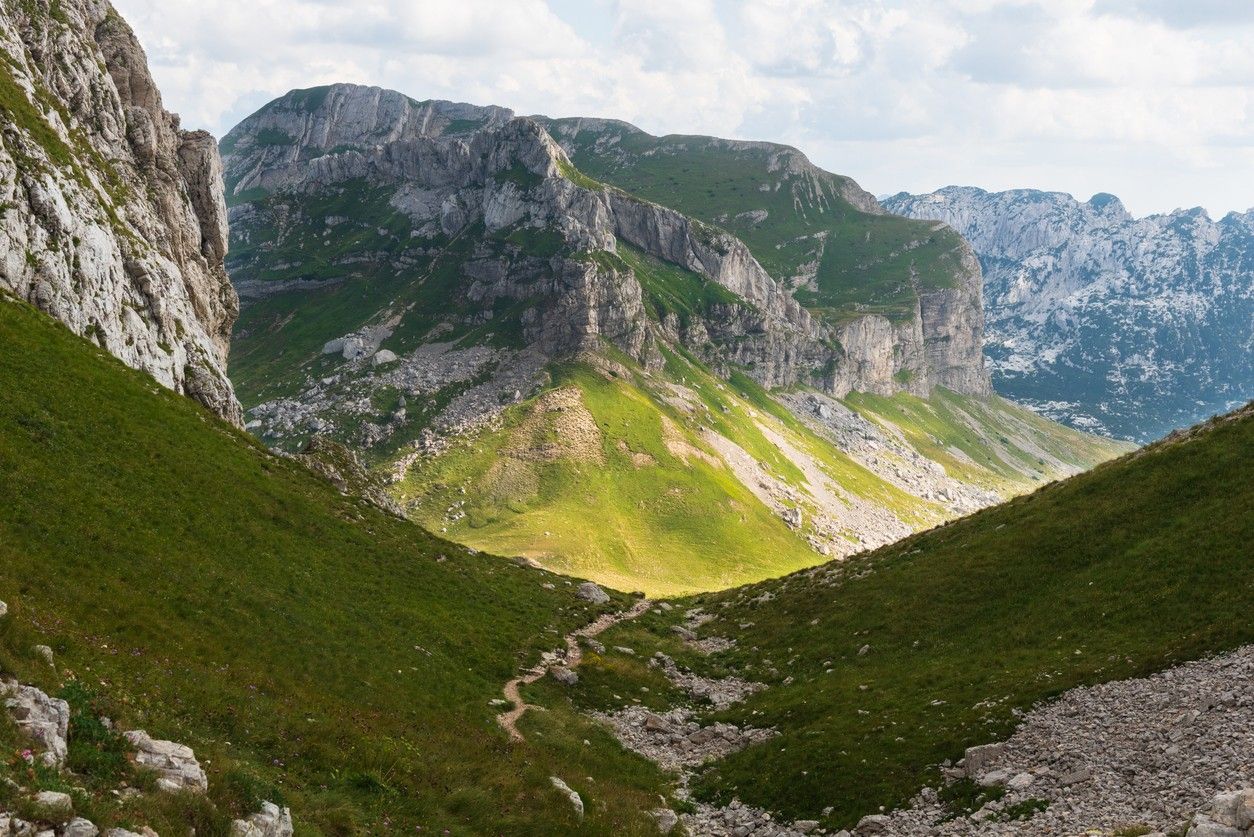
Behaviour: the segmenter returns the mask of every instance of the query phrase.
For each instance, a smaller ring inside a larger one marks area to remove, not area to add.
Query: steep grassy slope
[[[797,288],[795,295],[806,307],[836,319],[872,312],[894,317],[912,315],[919,289],[949,287],[960,270],[962,240],[951,228],[870,211],[875,201],[850,179],[816,168],[797,150],[773,143],[731,141],[701,136],[652,136],[625,123],[599,120],[560,119],[543,122],[564,145],[578,167],[592,177],[726,229],[742,239],[770,274]]]
[[[715,617],[699,633],[735,639],[736,647],[707,658],[680,646],[662,613],[608,636],[606,643],[630,645],[643,655],[662,647],[699,671],[735,672],[770,684],[770,688],[718,717],[778,728],[781,737],[716,762],[697,781],[698,794],[723,801],[733,797],[796,817],[817,815],[831,805],[830,826],[848,826],[862,815],[903,802],[922,786],[940,780],[934,764],[961,756],[964,747],[1004,738],[1015,723],[1014,712],[1075,686],[1135,676],[1254,641],[1254,626],[1246,616],[1254,606],[1254,481],[1254,407],[1243,413],[941,528],[917,535],[868,556],[743,589],[686,600]],[[589,689],[575,700],[603,707],[654,675],[630,660],[616,657],[588,670]]]
[[[208,768],[214,811],[192,800],[122,803],[104,793],[85,805],[99,824],[147,822],[172,835],[194,820],[200,834],[225,834],[226,814],[245,815],[264,797],[290,804],[303,833],[339,834],[396,832],[553,834],[575,828],[574,814],[547,777],[560,774],[585,795],[589,833],[649,833],[645,814],[663,788],[651,767],[622,755],[604,733],[562,710],[527,716],[532,744],[511,746],[493,721],[502,682],[594,613],[563,580],[454,546],[335,491],[292,462],[268,453],[196,405],[159,387],[22,303],[0,296],[0,474],[0,597],[11,609],[0,623],[0,669],[51,690],[85,688],[120,725],[191,744]],[[30,650],[36,642],[55,648],[59,673],[51,673]],[[0,776],[15,768],[4,759]]]
[[[851,397],[847,404],[877,422],[884,441],[854,455],[843,452],[820,424],[803,422],[788,406],[740,373],[723,382],[690,357],[667,351],[665,367],[650,374],[619,354],[616,361],[586,354],[580,362],[553,366],[551,387],[508,409],[492,429],[452,441],[438,456],[419,457],[397,488],[397,496],[417,521],[457,541],[501,554],[524,555],[552,570],[589,577],[617,588],[671,596],[727,587],[777,576],[815,564],[826,554],[848,554],[867,542],[881,544],[953,517],[953,509],[930,488],[934,479],[906,457],[919,450],[947,471],[946,491],[972,485],[995,496],[1010,496],[1104,460],[1121,449],[1104,441],[1063,429],[999,399],[976,399],[939,391],[931,402],[903,395],[890,398]]]

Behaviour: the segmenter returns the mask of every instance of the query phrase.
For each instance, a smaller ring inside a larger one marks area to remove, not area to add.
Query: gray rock
[[[1088,781],[1091,777],[1091,771],[1086,767],[1080,767],[1076,769],[1063,774],[1059,777],[1059,783],[1064,786],[1069,786],[1079,784]]]
[[[580,820],[584,815],[584,804],[579,794],[572,789],[559,777],[553,776],[550,780],[555,789],[566,796]]]
[[[984,745],[974,746],[967,749],[964,755],[964,767],[968,776],[975,777],[986,771],[989,766],[1001,758],[1005,750],[1004,742]]]
[[[263,802],[261,812],[252,815],[246,820],[234,820],[231,827],[231,837],[292,837],[294,829],[289,808],[281,808],[271,802]]]
[[[167,792],[191,791],[204,793],[208,787],[207,776],[196,759],[192,749],[184,745],[169,741],[152,739],[144,730],[127,731],[122,735],[136,750],[135,761],[138,766],[158,773],[158,788]]]
[[[603,591],[599,586],[591,582],[586,582],[579,585],[576,594],[578,598],[588,601],[594,604],[602,604],[610,601],[610,596]]]
[[[68,751],[67,739],[70,714],[69,705],[63,700],[52,698],[35,687],[25,686],[10,681],[0,683],[0,697],[4,698],[4,704],[22,732],[34,741],[38,748],[42,750],[41,759],[49,766],[63,767]]]
[[[32,649],[36,656],[43,660],[48,666],[55,666],[55,659],[53,649],[46,645],[36,645]]]
[[[399,357],[389,349],[381,349],[371,357],[371,362],[373,366],[379,366],[397,361]]]
[[[1244,830],[1254,827],[1254,787],[1239,790],[1221,793],[1215,796],[1210,805],[1209,816],[1217,823]]]
[[[860,819],[855,829],[855,833],[859,835],[867,835],[884,833],[888,827],[890,822],[889,817],[885,815],[874,814],[865,816]]]
[[[679,818],[675,811],[665,808],[661,808],[651,812],[660,834],[667,835],[671,834],[679,822]]]
[[[1207,817],[1199,815],[1194,820],[1185,837],[1245,837],[1243,832],[1234,827],[1217,823]]]
[[[1011,790],[1020,791],[1024,790],[1031,786],[1035,781],[1035,777],[1030,773],[1026,772],[1020,772],[1009,779],[1006,783],[1007,788]]]
[[[553,679],[562,684],[568,686],[573,686],[577,684],[579,680],[577,672],[569,668],[562,666],[556,666],[549,669],[549,674]]]
[[[99,829],[90,821],[80,817],[76,817],[66,824],[62,833],[62,837],[96,837],[99,833]],[[0,830],[0,834],[3,834],[3,830]]]
[[[34,798],[35,804],[44,810],[59,816],[70,816],[73,812],[73,800],[67,793],[48,791],[43,791],[36,794]]]
[[[808,834],[816,830],[819,825],[819,821],[815,820],[797,820],[792,823],[792,828],[802,834]]]
[[[8,612],[8,607],[6,603],[0,600],[0,618],[4,618]]]
[[[1011,777],[1009,770],[1000,769],[981,774],[976,778],[976,782],[980,785],[986,787],[991,787],[1005,785]]]

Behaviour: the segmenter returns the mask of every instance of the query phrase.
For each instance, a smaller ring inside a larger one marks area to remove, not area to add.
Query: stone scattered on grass
[[[207,776],[196,759],[192,748],[174,742],[154,739],[141,729],[123,733],[125,739],[136,749],[135,762],[140,767],[155,771],[158,775],[157,785],[160,790],[168,792],[191,791],[204,793],[208,787]]]
[[[568,798],[579,819],[582,819],[584,815],[584,804],[580,795],[566,784],[560,777],[553,776],[550,780],[554,787]]]

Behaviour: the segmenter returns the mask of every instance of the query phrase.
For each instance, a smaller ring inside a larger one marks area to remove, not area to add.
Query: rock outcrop
[[[22,685],[14,681],[0,681],[0,698],[20,730],[32,740],[41,750],[39,757],[47,766],[58,767],[64,765],[68,752],[68,731],[71,712],[66,701],[51,697],[34,686]]]
[[[214,138],[203,132],[181,130],[178,117],[165,110],[138,41],[122,19],[105,0],[32,0],[0,8],[0,48],[6,60],[0,70],[4,108],[0,110],[0,286],[31,302],[131,366],[146,371],[164,385],[194,398],[237,425],[243,416],[225,371],[231,330],[239,304],[223,265],[228,236],[219,157]]]
[[[141,767],[156,772],[159,789],[169,792],[191,791],[204,793],[208,787],[207,777],[190,747],[175,742],[154,739],[141,729],[124,733],[124,737],[135,750],[135,763]]]
[[[1098,195],[1083,203],[1066,194],[1023,190],[993,193],[970,187],[948,187],[932,194],[895,196],[884,202],[887,208],[910,218],[941,220],[965,235],[979,255],[984,271],[984,302],[988,325],[988,352],[999,392],[1032,404],[1046,414],[1082,429],[1109,433],[1145,442],[1245,402],[1254,392],[1254,213],[1232,213],[1215,222],[1200,208],[1135,219],[1113,195]]]
[[[231,837],[292,837],[294,829],[289,808],[282,808],[270,802],[263,802],[261,811],[251,816],[246,820],[234,820],[231,827]]]

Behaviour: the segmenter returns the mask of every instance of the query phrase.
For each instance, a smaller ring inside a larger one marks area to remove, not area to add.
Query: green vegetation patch
[[[687,269],[658,259],[635,247],[620,240],[617,245],[619,257],[632,269],[644,292],[650,315],[658,321],[675,314],[684,328],[694,319],[708,317],[716,306],[729,306],[752,307],[744,299],[716,282]]]

